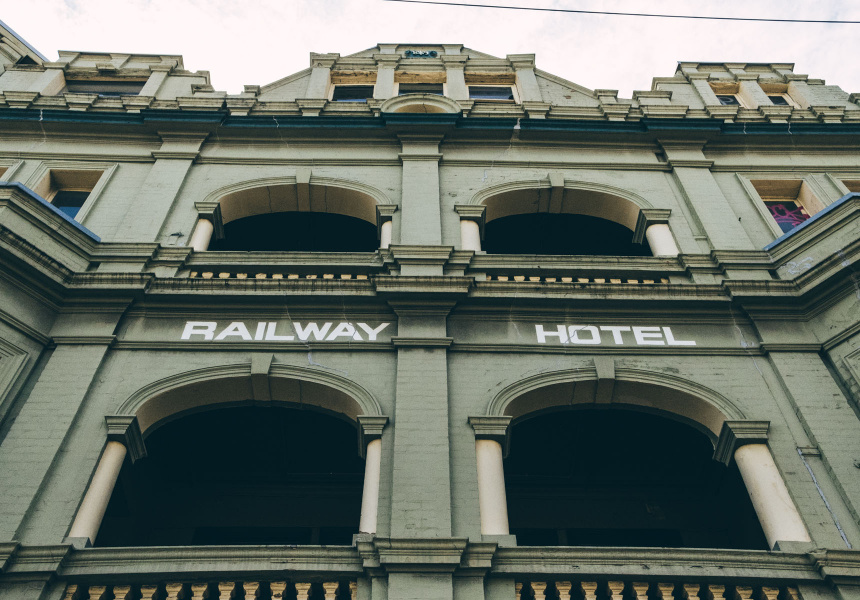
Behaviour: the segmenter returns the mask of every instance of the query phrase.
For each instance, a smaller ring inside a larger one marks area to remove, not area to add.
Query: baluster
[[[357,600],[357,581],[348,581],[349,597],[350,600]]]
[[[260,584],[259,582],[244,582],[242,585],[245,593],[244,596],[245,600],[252,600],[258,597]]]
[[[609,595],[611,600],[623,600],[624,581],[608,581],[607,586],[609,591]]]
[[[141,600],[156,600],[158,588],[157,585],[142,585],[140,589],[141,591]]]
[[[533,593],[534,600],[543,600],[546,596],[547,582],[531,582],[531,586]]]
[[[235,582],[218,582],[219,600],[228,600],[232,598],[232,593],[235,588]]]
[[[700,585],[692,583],[684,583],[683,587],[687,600],[698,600]]]
[[[523,600],[522,592],[523,588],[523,583],[519,582],[515,582],[515,596],[516,600]]]
[[[559,600],[566,600],[571,598],[572,582],[568,581],[556,581],[555,584],[558,595]]]
[[[309,600],[309,596],[311,587],[311,583],[294,583],[297,594],[297,600]]]
[[[746,586],[736,586],[735,589],[738,600],[757,600],[754,596],[754,591],[752,587]]]
[[[339,582],[323,582],[322,586],[324,590],[324,596],[325,600],[336,600],[337,590],[339,586]]]
[[[779,595],[779,589],[774,587],[764,587],[764,585],[761,589],[761,600],[777,600]]]
[[[649,584],[646,582],[634,582],[631,584],[636,600],[648,600],[648,594]]]
[[[662,600],[673,600],[674,596],[673,594],[675,585],[671,583],[658,583],[657,586],[661,596]]]
[[[597,600],[597,594],[598,582],[581,582],[581,586],[583,591],[583,596],[584,600]]]
[[[133,596],[132,591],[132,587],[129,585],[118,585],[113,587],[113,594],[115,600],[132,600]]]
[[[709,596],[706,600],[724,600],[726,597],[726,588],[724,585],[716,584],[707,584],[706,589]]]
[[[279,581],[275,582],[270,582],[269,586],[271,591],[271,600],[280,600],[285,597],[285,592],[287,585],[287,581]]]
[[[793,587],[786,587],[781,590],[781,600],[801,600],[801,597],[797,588]]]
[[[107,586],[94,586],[90,585],[88,589],[89,596],[90,600],[101,600],[106,594]]]
[[[206,595],[208,588],[208,583],[196,583],[191,585],[191,600],[203,600]]]
[[[166,596],[165,600],[178,600],[179,594],[181,593],[183,584],[179,583],[169,583],[165,585],[166,591]]]
[[[76,584],[69,584],[66,589],[65,593],[64,600],[75,600],[78,596],[79,587]]]

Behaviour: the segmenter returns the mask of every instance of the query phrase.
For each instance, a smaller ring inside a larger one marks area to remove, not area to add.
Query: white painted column
[[[392,239],[393,221],[389,219],[390,220],[383,221],[380,227],[380,249],[386,249],[390,246]]]
[[[668,224],[662,223],[649,225],[645,231],[645,235],[654,256],[677,256],[679,251],[675,242]]]
[[[809,542],[810,537],[797,509],[792,500],[777,468],[767,445],[759,443],[742,445],[735,452],[735,459],[770,548],[778,541],[792,541]]]
[[[190,239],[190,245],[194,251],[205,251],[208,249],[214,230],[214,226],[211,220],[204,218],[200,218],[197,223]]]
[[[476,448],[479,501],[481,524],[481,534],[486,535],[509,535],[509,528],[503,466],[503,456],[502,445],[497,441],[489,439],[476,439]]]
[[[108,441],[82,503],[79,508],[73,524],[68,535],[69,538],[88,538],[90,543],[94,543],[128,449],[122,443],[114,441]]]
[[[359,530],[363,533],[376,533],[379,499],[379,490],[381,466],[381,439],[374,439],[367,443],[365,457],[366,461]]]
[[[461,248],[464,250],[472,250],[479,253],[481,250],[480,227],[478,222],[470,219],[460,219],[461,237]]]

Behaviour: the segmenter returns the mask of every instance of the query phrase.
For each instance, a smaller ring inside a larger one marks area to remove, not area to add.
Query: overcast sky
[[[495,56],[534,52],[538,67],[589,88],[618,89],[624,98],[634,90],[650,89],[652,76],[671,76],[678,61],[750,62],[795,62],[795,72],[821,78],[850,92],[860,92],[860,62],[855,57],[860,25],[751,23],[565,14],[405,4],[375,0],[41,0],[31,3],[14,0],[0,0],[0,19],[52,61],[60,49],[127,53],[182,54],[188,70],[209,70],[214,88],[237,94],[245,83],[263,85],[309,66],[309,52],[335,52],[346,55],[386,42],[458,43]],[[479,0],[483,3],[593,10],[779,18],[860,20],[860,2],[777,0],[732,0],[691,2],[678,0]]]

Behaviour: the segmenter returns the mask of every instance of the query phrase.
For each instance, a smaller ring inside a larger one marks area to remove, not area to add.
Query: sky
[[[535,53],[537,67],[591,89],[618,89],[621,97],[629,98],[633,90],[650,90],[652,77],[671,77],[678,61],[721,62],[795,62],[795,71],[854,92],[860,92],[860,62],[854,56],[860,25],[752,23],[569,14],[407,4],[380,0],[39,0],[30,4],[18,0],[0,0],[0,19],[52,61],[60,50],[183,55],[186,69],[210,71],[214,89],[238,94],[245,84],[263,85],[309,67],[309,52],[351,54],[384,42],[457,43],[494,56]],[[673,0],[459,0],[464,2],[568,9],[748,17],[860,20],[860,2],[777,0],[700,0],[696,2]]]

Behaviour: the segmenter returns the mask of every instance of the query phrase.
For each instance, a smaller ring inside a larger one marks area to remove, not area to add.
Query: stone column
[[[454,207],[460,216],[461,240],[460,248],[464,250],[471,250],[477,253],[482,251],[481,243],[485,210],[485,206],[481,205],[458,205]]]
[[[200,218],[195,227],[189,242],[194,251],[200,252],[208,249],[214,230],[214,224],[208,218]]]
[[[400,56],[397,54],[383,52],[379,54],[374,54],[373,57],[377,64],[377,74],[374,87],[373,98],[383,100],[393,97],[394,93],[394,75]]]
[[[470,417],[469,422],[475,431],[476,443],[476,458],[481,526],[481,535],[509,535],[509,530],[503,462],[504,450],[507,446],[507,431],[511,418],[507,416],[500,417]]]
[[[774,548],[778,541],[810,542],[810,537],[805,525],[788,491],[766,443],[769,421],[725,421],[715,452],[715,458],[727,464],[734,457],[770,548]]]
[[[108,431],[108,440],[82,502],[79,507],[67,538],[72,540],[77,539],[86,539],[89,544],[94,543],[123,464],[126,455],[130,453],[133,462],[145,455],[145,449],[136,418],[128,416],[107,416],[106,420]]]
[[[679,251],[668,224],[671,209],[641,209],[638,217],[633,239],[634,243],[641,243],[646,238],[654,256],[677,256]]]
[[[393,238],[393,215],[398,209],[397,205],[379,205],[376,207],[377,215],[377,222],[380,242],[379,245],[380,249],[386,249],[391,245]]]
[[[464,71],[465,64],[468,59],[468,55],[456,54],[444,54],[440,56],[446,68],[447,96],[454,100],[469,100],[469,93],[468,88],[465,82]]]
[[[539,86],[534,72],[535,64],[535,54],[519,54],[517,55],[508,55],[507,60],[511,63],[516,75],[516,80],[519,96],[521,102],[542,102],[543,100]]]
[[[809,542],[810,538],[805,526],[791,498],[766,444],[744,444],[735,451],[735,459],[770,547],[773,548],[777,541],[794,541]]]
[[[377,530],[377,524],[381,467],[382,431],[388,421],[388,417],[378,416],[360,415],[358,419],[360,424],[360,444],[364,452],[365,462],[365,471],[359,532],[375,534]]]
[[[306,99],[326,99],[328,96],[328,89],[330,82],[330,75],[331,69],[340,56],[339,54],[327,54],[311,53],[311,58],[310,65],[312,70],[305,96]]]
[[[91,545],[95,540],[122,466],[127,450],[123,444],[115,441],[108,441],[82,503],[79,508],[68,536],[70,538],[86,538]]]

